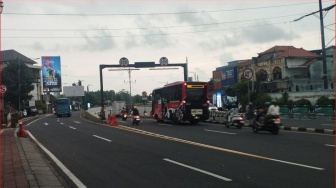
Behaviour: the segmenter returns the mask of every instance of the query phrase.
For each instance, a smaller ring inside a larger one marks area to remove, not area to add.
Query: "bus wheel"
[[[172,113],[172,118],[171,122],[172,120],[172,124],[176,125],[180,122],[178,122],[178,118],[176,117],[176,113]]]

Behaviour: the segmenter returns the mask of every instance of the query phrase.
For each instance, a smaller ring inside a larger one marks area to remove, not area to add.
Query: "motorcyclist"
[[[254,107],[252,102],[249,102],[246,106],[245,111],[245,115],[249,121],[251,118],[252,116],[253,118],[254,112]]]
[[[232,108],[227,112],[228,114],[228,120],[230,123],[233,116],[238,114],[238,109],[236,105],[237,104],[232,104]]]
[[[273,100],[267,111],[267,113],[265,117],[264,122],[268,122],[266,121],[273,118],[278,118],[280,114],[280,108],[275,100]]]
[[[268,110],[268,109],[271,104],[270,102],[266,102],[265,101],[264,106],[263,108],[258,110],[258,113],[255,119],[255,121],[259,124],[260,124],[259,121],[259,120],[261,116],[265,116],[267,114]]]
[[[122,115],[126,113],[126,108],[124,106],[121,111],[121,113]]]
[[[132,116],[135,116],[140,115],[138,110],[137,107],[138,106],[134,106],[132,110]]]

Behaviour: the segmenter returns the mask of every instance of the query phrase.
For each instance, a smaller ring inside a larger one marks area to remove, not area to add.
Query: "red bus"
[[[152,117],[159,122],[163,122],[165,120],[170,121],[174,124],[177,124],[181,122],[190,122],[190,124],[196,124],[200,121],[207,120],[209,117],[208,82],[191,82],[181,81],[168,84],[161,88],[154,89],[152,93]]]

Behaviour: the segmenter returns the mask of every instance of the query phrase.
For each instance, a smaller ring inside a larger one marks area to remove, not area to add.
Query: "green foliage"
[[[46,111],[47,107],[45,103],[44,105],[44,103],[40,101],[36,101],[36,107],[39,111],[40,110]]]
[[[323,96],[321,97],[316,101],[316,105],[334,105],[335,101],[334,99],[329,99],[326,97]]]
[[[268,95],[266,94],[268,93],[259,93],[257,96],[256,101],[255,99],[254,104],[257,108],[261,108],[263,107],[265,102],[269,102],[273,99]]]
[[[288,105],[289,101],[289,94],[286,92],[285,91],[282,95],[282,98],[278,99],[277,101],[279,105]],[[291,102],[293,102],[292,100]]]
[[[311,102],[309,100],[305,99],[301,99],[299,100],[294,102],[294,105],[304,105],[311,106]]]
[[[33,89],[34,91],[34,86],[33,84],[34,78],[32,74],[31,74],[27,65],[20,59],[16,59],[9,62],[7,66],[3,69],[2,76],[2,84],[6,86],[7,87],[7,91],[4,96],[4,98],[5,102],[6,102],[10,101],[18,110],[19,106],[23,107],[24,101],[30,100],[33,96],[29,94]]]

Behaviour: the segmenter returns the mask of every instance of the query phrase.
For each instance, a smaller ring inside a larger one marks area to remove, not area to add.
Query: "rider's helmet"
[[[273,99],[271,102],[271,104],[276,106],[277,105],[277,101]]]
[[[264,105],[264,107],[268,108],[271,104],[270,102],[265,102]]]
[[[137,109],[137,106],[134,106],[133,109]]]

